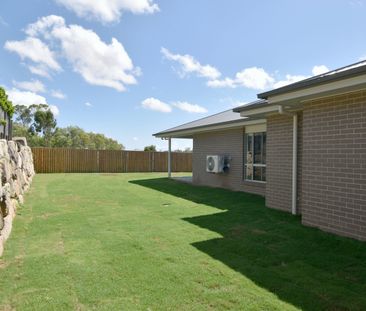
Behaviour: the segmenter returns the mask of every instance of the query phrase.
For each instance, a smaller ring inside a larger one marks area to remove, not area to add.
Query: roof
[[[268,99],[269,96],[277,95],[301,89],[312,87],[312,86],[335,81],[355,76],[366,73],[366,60],[359,62],[343,67],[337,69],[332,71],[303,80],[273,90],[258,94],[258,98],[263,99]]]
[[[154,134],[157,137],[169,137],[180,134],[185,133],[184,135],[193,134],[188,131],[211,130],[216,126],[233,125],[245,123],[246,124],[252,120],[241,116],[240,112],[246,111],[259,108],[275,106],[266,100],[271,96],[286,93],[298,90],[305,89],[324,84],[354,77],[366,74],[366,60],[365,60],[341,68],[294,83],[286,86],[262,93],[257,95],[259,99],[253,102],[210,116],[191,122]],[[182,135],[178,137],[183,137]]]
[[[231,109],[213,115],[196,120],[170,129],[153,134],[153,136],[164,137],[162,136],[167,135],[182,131],[191,130],[201,129],[209,126],[229,124],[231,123],[242,122],[246,119],[242,117]]]
[[[264,105],[268,104],[268,101],[264,99],[261,99],[254,101],[250,103],[239,106],[233,109],[233,111],[237,113],[243,111],[252,109],[260,107]]]

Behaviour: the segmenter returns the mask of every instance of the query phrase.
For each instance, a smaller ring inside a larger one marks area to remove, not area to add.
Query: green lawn
[[[263,199],[258,196],[203,187],[195,187],[167,179],[161,174],[54,174],[36,176],[31,190],[26,197],[26,202],[15,219],[13,231],[0,262],[1,287],[0,294],[0,310],[241,310],[366,310],[366,243],[338,237],[301,226],[300,218],[265,208]]]

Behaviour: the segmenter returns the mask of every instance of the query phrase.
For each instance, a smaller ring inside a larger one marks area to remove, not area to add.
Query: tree
[[[0,88],[0,106],[3,110],[5,112],[9,115],[10,119],[13,116],[14,112],[14,107],[11,101],[9,100],[5,90],[1,87]]]
[[[25,127],[30,127],[31,124],[33,120],[33,117],[32,108],[24,105],[19,105],[15,106],[15,111],[16,117],[15,121]]]
[[[156,152],[157,150],[156,151],[156,147],[155,145],[152,145],[144,147],[144,151],[147,152]]]
[[[37,133],[42,133],[44,137],[50,136],[56,127],[57,123],[55,118],[53,114],[50,109],[45,110],[43,109],[38,109],[34,114],[34,121],[32,126]]]
[[[178,149],[174,150],[174,152],[179,153],[191,153],[192,151],[193,150],[189,147],[185,148],[184,150]]]

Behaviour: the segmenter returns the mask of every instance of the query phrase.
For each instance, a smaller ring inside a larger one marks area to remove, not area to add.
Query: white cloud
[[[220,78],[221,74],[219,70],[210,65],[201,65],[193,56],[189,55],[174,54],[162,46],[161,52],[166,59],[177,62],[181,65],[180,71],[178,71],[179,75],[183,77],[190,73],[194,73],[198,76],[203,77],[207,79],[206,86],[213,88],[235,88],[242,87],[261,91],[272,88],[278,88],[307,78],[310,76],[302,75],[295,75],[287,74],[283,80],[276,80],[273,75],[265,71],[265,69],[259,67],[255,67],[246,68],[236,73],[234,77],[230,78],[231,77]],[[313,67],[312,72],[313,75],[318,75],[330,71],[325,65],[318,65]]]
[[[161,112],[166,113],[170,113],[172,110],[171,106],[163,102],[158,99],[154,98],[151,97],[144,100],[141,104],[143,108],[147,109]]]
[[[28,106],[33,105],[37,105],[41,104],[48,105],[45,97],[29,91],[21,91],[15,88],[14,88],[10,90],[6,90],[10,100],[12,101],[14,105],[23,105]]]
[[[236,76],[236,80],[235,80],[238,85],[253,89],[259,90],[263,90],[269,87],[273,84],[274,80],[263,68],[252,67],[250,68],[245,69],[242,71],[237,73]]]
[[[254,67],[250,67],[252,68],[247,68],[237,73],[236,74],[234,79],[230,78],[227,78],[219,80],[218,79],[209,81],[207,83],[208,87],[217,88],[230,87],[228,88],[244,87],[257,90],[263,90],[271,87],[274,82],[274,78],[269,74],[262,68]]]
[[[278,88],[294,83],[305,79],[309,77],[310,76],[294,75],[288,75],[290,74],[286,75],[286,79],[284,80],[277,81],[277,82],[273,84],[273,88]]]
[[[44,75],[48,74],[48,70],[61,71],[61,67],[56,60],[54,53],[50,50],[48,46],[38,38],[33,37],[29,37],[24,40],[20,41],[6,41],[5,45],[5,49],[18,54],[22,60],[28,59],[37,65],[32,67],[32,69],[30,68],[31,71],[43,71]]]
[[[137,137],[133,137],[133,141],[138,141],[140,139]]]
[[[66,95],[60,91],[58,90],[51,90],[51,93],[50,93],[52,97],[60,99],[65,99],[66,97]]]
[[[201,65],[193,56],[189,55],[174,54],[164,47],[160,50],[166,59],[179,63],[181,66],[179,73],[183,77],[188,74],[193,73],[197,74],[197,76],[208,79],[207,86],[214,88],[222,88],[226,87],[230,88],[243,87],[259,90],[265,89],[269,87],[274,83],[274,79],[262,68],[255,67],[247,68],[235,74],[235,78],[227,78],[219,79],[221,75],[220,71],[216,68],[210,65]]]
[[[17,88],[29,91],[36,93],[41,92],[45,92],[45,87],[43,83],[41,81],[37,80],[33,80],[31,81],[24,81],[20,82],[16,81],[13,81],[13,83]]]
[[[46,78],[50,78],[50,75],[47,70],[48,69],[43,66],[28,66],[28,68],[32,74],[38,75]]]
[[[54,116],[57,117],[60,113],[60,112],[57,106],[53,105],[49,105],[49,107]]]
[[[127,85],[137,84],[137,81],[135,77],[141,75],[141,69],[133,65],[132,61],[122,45],[117,39],[113,38],[110,44],[103,42],[99,36],[91,30],[86,29],[78,25],[66,25],[65,21],[61,16],[50,15],[39,19],[35,23],[28,25],[25,31],[29,37],[23,41],[6,42],[6,48],[17,52],[23,58],[29,58],[38,65],[29,68],[33,73],[45,76],[49,75],[48,69],[60,70],[60,67],[54,58],[54,52],[50,51],[47,45],[42,42],[38,37],[45,39],[53,48],[58,50],[58,54],[66,58],[69,63],[73,66],[74,71],[80,74],[89,84],[109,87],[121,91],[125,91]],[[23,50],[25,45],[32,49],[32,44],[38,48],[29,53],[28,49]],[[22,49],[18,48],[21,44]]]
[[[56,28],[53,32],[54,37],[60,40],[63,52],[69,62],[73,65],[74,71],[80,73],[85,80],[90,84],[104,86],[113,88],[119,91],[125,91],[125,85],[137,84],[137,82],[133,74],[134,66],[123,46],[117,39],[113,38],[111,44],[104,43],[97,34],[78,25],[72,25],[69,27]]]
[[[234,80],[230,78],[223,78],[225,79],[217,80],[219,79],[211,80],[207,81],[206,85],[212,88],[236,88],[237,86]]]
[[[38,105],[42,104],[44,105],[48,105],[50,109],[54,114],[56,116],[60,115],[59,114],[59,110],[57,106],[53,105],[49,105],[45,97],[30,91],[22,91],[15,88],[11,88],[13,89],[7,89],[6,91],[8,95],[9,99],[15,106],[18,105],[30,106],[31,105]]]
[[[312,70],[312,74],[315,76],[323,74],[330,71],[329,70],[325,65],[320,65],[318,66],[314,66]]]
[[[201,106],[195,104],[191,104],[187,102],[183,102],[180,101],[172,103],[172,105],[184,111],[191,113],[206,113],[207,111],[207,109]]]
[[[300,81],[311,77],[312,76],[300,75],[293,75],[287,74],[286,77],[286,79],[278,81],[273,84],[273,88],[279,88],[290,84],[295,83]],[[320,65],[318,66],[314,66],[312,70],[312,75],[315,76],[328,72],[330,70],[324,65]]]
[[[99,20],[103,22],[114,22],[119,20],[121,16],[124,11],[130,12],[134,14],[151,14],[160,10],[157,4],[155,4],[153,0],[54,0],[58,3],[64,6],[68,9],[76,13],[80,17],[93,18]]]
[[[90,107],[94,106],[89,102],[87,102],[86,101],[85,106]]]
[[[211,80],[219,78],[221,74],[216,68],[210,65],[201,65],[193,56],[189,55],[185,55],[175,54],[171,53],[167,48],[161,48],[161,52],[166,59],[177,62],[181,65],[181,75],[183,76],[190,73],[196,73],[200,77],[211,79]]]
[[[38,19],[35,23],[29,24],[25,30],[25,32],[28,36],[32,37],[36,37],[42,35],[47,39],[51,38],[49,31],[57,27],[65,27],[65,21],[63,17],[55,15],[50,15],[48,16],[42,17]]]
[[[229,88],[244,87],[257,90],[263,90],[271,88],[277,88],[282,87],[308,78],[311,76],[301,75],[296,75],[286,74],[285,79],[276,81],[273,77],[262,68],[252,67],[253,68],[248,68],[236,74],[234,79],[230,78],[211,80],[207,81],[207,86],[214,88]],[[318,66],[314,66],[312,70],[312,75],[317,75],[330,71],[325,65],[320,65]]]

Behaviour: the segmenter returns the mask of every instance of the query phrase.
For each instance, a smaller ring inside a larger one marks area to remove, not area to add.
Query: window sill
[[[266,186],[266,182],[262,181],[250,180],[243,180],[243,184],[246,185],[254,186],[259,187],[264,187]]]

